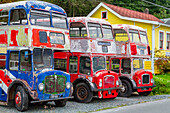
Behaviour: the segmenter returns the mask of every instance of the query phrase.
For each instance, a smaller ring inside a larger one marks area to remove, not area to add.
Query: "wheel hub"
[[[77,95],[79,99],[84,100],[87,96],[87,91],[85,87],[79,87],[77,91]]]
[[[15,103],[18,105],[16,106],[21,106],[21,94],[22,93],[18,92],[17,93],[15,96]]]
[[[121,92],[124,93],[126,91],[126,87],[123,85],[122,84]]]

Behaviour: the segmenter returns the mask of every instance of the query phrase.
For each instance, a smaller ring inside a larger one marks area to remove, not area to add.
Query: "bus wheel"
[[[126,80],[122,80],[122,88],[120,90],[119,95],[123,97],[127,97],[131,96],[132,90],[131,84]]]
[[[139,92],[138,91],[139,95],[144,96],[148,96],[151,92],[152,91],[149,91],[145,92]]]
[[[64,107],[66,104],[67,100],[58,100],[54,101],[57,107]]]
[[[90,102],[92,100],[93,96],[93,92],[91,91],[90,90],[88,86],[86,85],[88,84],[83,83],[79,83],[78,85],[77,83],[74,93],[74,97],[77,102],[86,103]]]
[[[22,86],[18,86],[16,89],[14,99],[15,106],[18,111],[24,111],[28,109],[28,94],[27,94]]]

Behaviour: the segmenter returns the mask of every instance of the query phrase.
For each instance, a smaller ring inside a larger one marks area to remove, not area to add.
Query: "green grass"
[[[159,95],[166,94],[170,94],[170,74],[167,74],[163,75],[154,75],[153,79],[154,79],[156,87],[152,89],[154,90],[152,92],[151,95]]]

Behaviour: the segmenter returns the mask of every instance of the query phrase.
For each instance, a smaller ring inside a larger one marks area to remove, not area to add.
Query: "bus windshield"
[[[52,68],[52,60],[53,56],[52,51],[53,50],[49,49],[35,48],[33,51],[33,55],[34,69],[37,70],[45,68]]]
[[[133,59],[133,69],[134,71],[143,69],[144,68],[143,65],[143,59]]]
[[[93,57],[93,72],[100,71],[98,70],[106,69],[106,62],[105,57],[100,56],[98,57]]]
[[[111,26],[107,25],[102,25],[103,33],[104,37],[103,38],[109,39],[113,39],[112,29]]]

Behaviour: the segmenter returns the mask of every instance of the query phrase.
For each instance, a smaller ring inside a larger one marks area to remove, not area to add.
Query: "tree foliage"
[[[138,11],[142,12],[147,8],[149,9],[149,13],[154,15],[155,16],[160,19],[165,18],[170,18],[170,10],[166,9],[156,6],[147,3],[141,0],[42,0],[61,6],[66,11],[69,17],[82,16],[86,16],[101,2],[109,3],[110,4],[115,5],[129,9]],[[146,0],[148,1],[165,7],[170,8],[170,0]],[[0,0],[0,3],[7,3],[16,1],[20,1],[18,0]]]

